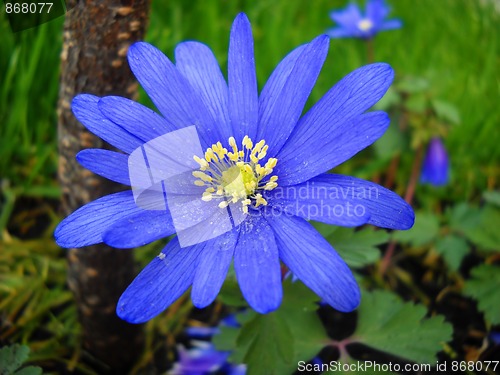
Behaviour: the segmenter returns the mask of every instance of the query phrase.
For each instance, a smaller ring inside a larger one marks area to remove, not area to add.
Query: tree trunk
[[[120,190],[117,185],[101,178],[82,168],[75,160],[76,152],[86,148],[111,148],[107,144],[90,133],[78,122],[71,112],[70,103],[74,96],[80,93],[90,93],[100,96],[113,94],[128,97],[136,96],[138,87],[126,61],[126,52],[133,42],[143,39],[149,8],[149,0],[75,0],[68,2],[68,12],[65,19],[61,71],[61,81],[58,108],[59,153],[59,177],[62,188],[62,209],[64,214],[68,215],[84,204],[100,197]],[[135,275],[132,252],[112,249],[103,244],[80,249],[70,249],[68,255],[68,283],[75,296],[83,332],[84,347],[99,361],[106,366],[107,372],[125,374],[141,354],[143,344],[142,326],[128,324],[117,317],[115,311],[116,302]]]

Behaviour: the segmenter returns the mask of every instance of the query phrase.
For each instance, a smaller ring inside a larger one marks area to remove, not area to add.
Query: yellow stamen
[[[208,182],[212,182],[213,180],[213,178],[209,176],[205,173],[201,171],[195,171],[191,173],[194,177],[199,178],[203,181]]]
[[[218,142],[207,148],[203,158],[194,155],[194,159],[200,166],[199,170],[192,173],[198,179],[193,182],[197,186],[207,186],[201,197],[202,201],[209,201],[215,198],[223,200],[217,205],[221,208],[227,207],[232,203],[234,204],[241,200],[243,213],[248,213],[250,208],[256,208],[267,205],[267,201],[259,191],[268,191],[277,188],[278,176],[269,176],[277,164],[277,158],[269,158],[263,166],[258,162],[266,157],[269,147],[263,139],[255,144],[246,134],[241,143],[243,149],[239,149],[234,136],[227,139],[231,151],[224,147],[222,143]],[[269,175],[267,182],[261,181]]]
[[[229,204],[229,202],[227,201],[223,201],[219,203],[218,206],[220,208],[226,208]]]

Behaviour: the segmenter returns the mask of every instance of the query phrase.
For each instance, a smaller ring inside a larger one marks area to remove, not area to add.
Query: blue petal
[[[331,28],[326,30],[326,34],[331,38],[338,38],[355,37],[359,34],[357,33],[352,31],[352,30],[341,27],[334,27],[336,28]]]
[[[57,244],[62,247],[69,248],[88,246],[102,242],[104,232],[115,223],[123,218],[139,213],[144,210],[137,207],[131,191],[125,191],[114,194],[107,195],[85,205],[64,219],[57,227],[54,234]]]
[[[128,168],[128,155],[112,151],[101,149],[86,149],[79,152],[76,156],[77,161],[85,168],[100,176],[119,183],[130,186],[130,182]]]
[[[275,107],[277,98],[282,90],[289,77],[291,72],[294,67],[297,60],[308,44],[297,47],[293,50],[284,58],[281,61],[274,70],[267,81],[261,92],[259,99],[259,134],[263,133],[260,128],[263,122],[262,118],[266,116],[269,117],[268,113]]]
[[[353,29],[357,28],[357,25],[362,19],[361,11],[357,5],[351,3],[344,9],[330,12],[331,19],[341,26],[348,29]]]
[[[129,47],[128,60],[132,71],[155,105],[174,128],[178,129],[193,125],[197,127],[202,142],[205,146],[214,142],[211,136],[216,130],[216,125],[197,93],[186,79],[163,53],[148,43],[138,42]]]
[[[145,211],[139,213],[122,219],[116,222],[106,230],[103,236],[103,241],[110,246],[117,248],[131,248],[143,246],[159,239],[168,237],[176,232],[171,216],[167,211]]]
[[[392,19],[384,22],[379,26],[379,31],[386,30],[398,29],[402,27],[403,25],[402,21],[399,19]]]
[[[220,329],[218,327],[196,326],[186,327],[185,331],[188,336],[193,339],[209,339],[213,336],[220,333]]]
[[[315,190],[314,194],[325,196],[325,201],[319,204],[334,203],[338,201],[344,206],[351,205],[351,214],[353,214],[361,220],[367,218],[367,223],[380,227],[392,229],[405,230],[411,228],[414,222],[414,212],[411,206],[395,193],[375,183],[353,177],[334,174],[322,174],[312,179],[305,183],[291,187],[298,189],[302,186],[310,191],[313,186]],[[328,222],[325,218],[313,218],[313,220]],[[338,225],[348,225],[340,223]]]
[[[379,26],[382,22],[388,15],[391,9],[386,5],[384,0],[369,0],[366,4],[366,16],[372,23]]]
[[[200,345],[189,350],[186,350],[181,347],[179,349],[179,359],[178,363],[175,363],[171,373],[173,374],[190,375],[198,375],[211,374],[220,369],[224,364],[229,356],[230,352],[223,352],[217,351],[211,344],[203,343],[209,346]]]
[[[355,279],[347,265],[324,238],[305,220],[297,217],[290,217],[286,215],[266,217],[273,230],[279,250],[280,258],[300,280],[327,303],[339,311],[346,312],[352,311],[360,304],[360,291]]]
[[[232,135],[232,131],[229,119],[228,106],[228,87],[217,61],[211,50],[202,43],[194,42],[185,42],[179,44],[175,50],[176,65],[178,69],[186,78],[192,86],[199,94],[205,105],[214,120],[218,125],[218,136],[220,141],[226,140]]]
[[[239,144],[246,134],[253,140],[256,136],[258,117],[258,97],[253,44],[253,40],[251,26],[249,21],[245,14],[241,13],[235,19],[231,30],[228,55],[228,76],[229,98],[229,114],[233,130],[234,137]]]
[[[158,256],[146,266],[125,291],[120,298],[117,305],[117,315],[124,320],[133,323],[144,323],[162,312],[181,296],[189,287],[193,280],[199,255],[205,245],[204,243],[189,247],[181,248],[177,239],[175,237],[162,251],[162,257]]]
[[[206,242],[206,247],[200,255],[199,263],[193,283],[193,287],[191,293],[193,303],[195,307],[204,308],[214,301],[219,292],[224,281],[232,259],[238,238],[238,231],[234,230],[222,235],[212,240]]]
[[[268,313],[278,308],[282,298],[282,290],[280,265],[278,251],[272,230],[265,220],[259,216],[249,216],[240,226],[240,236],[235,249],[234,258],[234,265],[238,282],[243,295],[251,307],[256,311],[260,313]]]
[[[382,112],[369,113],[363,116],[358,116],[375,104],[384,95],[393,80],[393,70],[388,64],[378,63],[359,68],[344,78],[337,84],[312,108],[301,119],[295,128],[287,142],[277,156],[278,163],[274,173],[280,173],[281,186],[303,182],[316,175],[334,167],[345,161],[380,137],[388,124],[388,117]],[[293,178],[289,173],[294,173]]]
[[[266,199],[269,205],[285,214],[289,214],[301,217],[307,220],[312,220],[324,222],[329,224],[350,227],[363,225],[370,221],[370,211],[363,205],[364,201],[356,199],[358,195],[357,186],[346,187],[332,183],[325,183],[321,178],[323,175],[314,178],[306,182],[293,186],[279,187],[266,194]]]
[[[277,73],[273,73],[271,82],[272,88],[268,90],[264,89],[260,99],[263,105],[260,109],[259,132],[256,140],[264,139],[271,150],[279,151],[287,140],[301,115],[305,104],[320,72],[328,52],[329,41],[328,36],[324,35],[318,37],[303,48],[291,69],[289,63],[278,66]],[[275,74],[283,75],[285,77],[274,78]],[[294,55],[287,59],[292,60]]]
[[[87,94],[82,94],[75,97],[72,102],[72,110],[76,118],[90,131],[102,139],[126,153],[130,153],[143,144],[143,141],[108,119],[101,113],[98,107],[99,97]]]
[[[151,109],[144,106],[132,100],[117,96],[108,96],[100,99],[98,106],[102,114],[111,121],[143,141],[144,143],[177,129],[170,123]]]
[[[302,146],[297,148],[293,155],[290,147],[289,152],[278,155],[278,163],[274,173],[278,175],[281,186],[291,185],[303,182],[329,170],[349,159],[381,137],[389,125],[390,120],[385,112],[377,111],[361,115],[338,124],[334,132],[325,132],[322,140],[319,133],[312,135],[317,142],[312,142],[311,138],[304,142]]]
[[[446,149],[440,138],[434,137],[429,143],[423,163],[420,179],[422,183],[428,183],[437,186],[442,186],[447,184],[449,180],[449,172],[450,170],[448,156]]]

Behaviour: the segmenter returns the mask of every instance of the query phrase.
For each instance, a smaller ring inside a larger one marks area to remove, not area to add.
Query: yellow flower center
[[[263,139],[254,145],[250,137],[244,136],[240,150],[233,136],[228,141],[231,151],[218,142],[207,149],[203,158],[194,155],[194,160],[200,165],[200,169],[191,173],[198,179],[193,183],[198,186],[207,186],[202,196],[202,200],[207,201],[214,199],[222,199],[218,206],[223,209],[231,203],[241,201],[243,213],[248,213],[249,206],[257,207],[268,204],[258,190],[274,190],[277,186],[278,176],[270,176],[277,163],[277,158],[269,158],[265,164],[261,166],[260,161],[266,157],[268,147]]]
[[[372,21],[371,21],[368,19],[362,19],[358,24],[358,28],[363,31],[369,31],[371,28],[372,30],[373,25]]]

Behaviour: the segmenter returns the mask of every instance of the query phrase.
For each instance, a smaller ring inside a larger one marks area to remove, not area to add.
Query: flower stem
[[[366,44],[367,62],[369,64],[371,64],[375,62],[375,55],[373,38],[370,38],[366,40]]]
[[[418,146],[415,157],[413,162],[411,174],[404,198],[407,203],[411,205],[420,174],[421,165],[423,153],[423,146],[422,144]],[[379,271],[382,276],[384,275],[387,270],[389,266],[396,247],[396,241],[390,241],[381,263]]]

